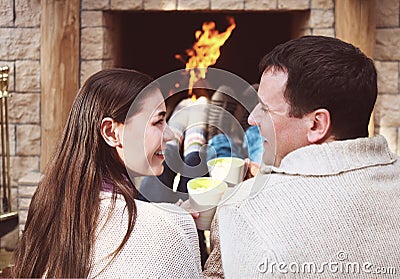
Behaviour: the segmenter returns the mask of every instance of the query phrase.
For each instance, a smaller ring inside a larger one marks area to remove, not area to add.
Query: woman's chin
[[[164,170],[164,167],[161,163],[161,165],[157,167],[152,167],[151,170],[152,173],[149,175],[158,176],[162,174]]]
[[[132,177],[151,176],[158,176],[162,174],[164,170],[164,166],[161,164],[162,165],[154,166],[148,165],[148,167],[146,168],[141,168],[140,170],[136,168],[137,169],[131,168],[127,168],[129,175],[134,176]]]

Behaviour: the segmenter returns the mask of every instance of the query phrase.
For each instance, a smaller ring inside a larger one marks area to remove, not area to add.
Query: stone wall
[[[40,128],[40,93],[41,89],[40,82],[40,10],[41,12],[40,0],[0,0],[0,66],[10,66],[9,90],[12,96],[8,99],[9,105],[9,117],[11,181],[12,189],[12,210],[17,210],[18,180],[33,171],[39,172],[40,140],[41,133]]]
[[[396,0],[381,0],[377,6],[377,13],[376,46],[374,56],[378,72],[378,84],[379,94],[376,106],[375,123],[376,132],[385,136],[388,140],[392,150],[400,155],[400,96],[399,92],[400,58],[400,38],[399,5],[400,1]]]
[[[10,100],[11,171],[13,190],[13,207],[16,208],[18,195],[19,203],[21,230],[25,222],[28,205],[39,179],[40,135],[40,15],[40,0],[0,0],[0,66],[7,65],[11,68],[10,91],[13,96]],[[160,10],[177,11],[199,10],[208,11],[226,10],[241,11],[275,11],[308,10],[307,17],[300,20],[296,29],[300,32],[296,35],[308,34],[334,36],[334,0],[328,0],[81,0],[81,83],[91,74],[103,68],[113,66],[113,54],[109,43],[112,37],[113,25],[104,15],[103,11],[119,10],[152,11]],[[377,24],[375,58],[379,74],[379,96],[375,115],[376,132],[387,136],[391,147],[395,152],[400,153],[400,105],[399,82],[400,54],[399,0],[382,0],[377,4]]]

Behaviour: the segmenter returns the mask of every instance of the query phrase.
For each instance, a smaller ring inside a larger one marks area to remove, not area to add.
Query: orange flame
[[[190,73],[189,86],[189,95],[192,95],[193,86],[198,80],[206,78],[207,68],[210,66],[215,64],[220,55],[220,48],[230,36],[236,25],[233,17],[226,17],[230,24],[227,28],[225,32],[220,33],[216,28],[215,22],[204,22],[202,26],[202,31],[198,29],[195,33],[196,41],[191,49],[186,50],[187,55],[190,57],[185,68]],[[182,59],[180,55],[176,55],[176,59]]]

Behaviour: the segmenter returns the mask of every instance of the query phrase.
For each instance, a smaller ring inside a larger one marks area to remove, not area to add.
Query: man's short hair
[[[351,139],[368,136],[368,124],[377,96],[377,74],[373,61],[354,46],[335,38],[319,36],[306,36],[286,42],[277,46],[260,61],[260,73],[270,69],[284,71],[289,75],[284,96],[290,107],[289,116],[300,118],[306,114],[320,108],[325,108],[330,112],[332,133],[336,139]]]

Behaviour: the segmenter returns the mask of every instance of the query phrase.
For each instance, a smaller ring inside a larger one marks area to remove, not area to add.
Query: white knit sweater
[[[137,219],[131,236],[121,251],[111,263],[107,265],[111,259],[106,257],[119,246],[126,232],[128,216],[125,202],[122,196],[118,196],[115,207],[109,216],[111,205],[111,193],[101,192],[101,200],[99,222],[94,248],[93,265],[89,278],[95,277],[100,278],[197,278],[201,276],[200,255],[198,245],[198,237],[193,218],[186,211],[172,204],[155,204],[136,201],[137,209]]]
[[[400,274],[400,163],[397,156],[391,153],[384,138],[378,137],[334,142],[301,148],[287,155],[283,160],[279,168],[270,167],[263,170],[265,174],[245,182],[235,189],[235,193],[218,209],[219,234],[223,268],[226,278],[286,277],[293,278],[344,278],[375,278],[378,273],[387,273],[381,278],[393,278],[388,273]]]

